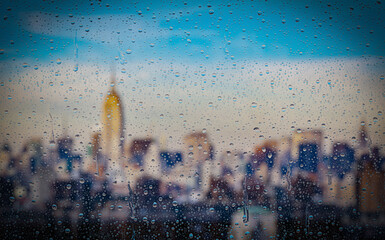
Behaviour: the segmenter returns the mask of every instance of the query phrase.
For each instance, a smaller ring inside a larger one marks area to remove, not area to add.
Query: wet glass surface
[[[384,154],[385,54],[385,10],[383,1],[168,1],[48,1],[1,1],[0,9],[0,239],[383,239],[385,235],[385,160]]]

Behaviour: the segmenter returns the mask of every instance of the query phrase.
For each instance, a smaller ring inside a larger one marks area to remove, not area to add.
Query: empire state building
[[[102,125],[101,142],[100,141],[102,154],[106,161],[106,171],[109,175],[109,178],[114,181],[124,178],[122,170],[123,152],[123,112],[120,97],[115,89],[115,80],[113,76],[111,83],[111,89],[107,94],[103,102],[102,111],[102,116],[101,123]]]

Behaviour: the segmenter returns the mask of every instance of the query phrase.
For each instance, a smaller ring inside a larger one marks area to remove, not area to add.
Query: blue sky
[[[223,3],[219,1],[204,2],[182,1],[171,4],[165,1],[144,1],[123,4],[119,1],[95,2],[62,1],[57,3],[46,1],[2,1],[0,26],[3,32],[0,39],[0,45],[4,52],[0,57],[4,61],[15,58],[16,60],[29,58],[41,61],[51,60],[56,58],[74,60],[75,42],[76,37],[78,56],[76,61],[107,62],[119,55],[121,62],[127,61],[151,59],[157,60],[162,59],[167,61],[186,59],[193,62],[241,59],[286,59],[297,58],[301,59],[331,57],[353,57],[365,55],[383,56],[385,51],[384,4],[377,1],[330,1],[320,3],[316,1],[248,1]],[[126,54],[127,49],[131,50],[131,54]]]

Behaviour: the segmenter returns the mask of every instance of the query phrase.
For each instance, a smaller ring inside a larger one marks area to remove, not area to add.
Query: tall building
[[[212,172],[213,164],[213,148],[210,142],[206,133],[198,133],[194,132],[194,133],[189,134],[184,138],[184,142],[186,147],[184,156],[186,156],[183,162],[183,167],[186,176],[189,176],[186,183],[190,187],[196,191],[202,192],[204,193],[209,190],[209,185],[210,177]]]
[[[166,172],[169,172],[177,163],[182,162],[183,158],[182,157],[182,153],[180,152],[172,152],[165,150],[164,150],[160,152],[160,157],[162,170]]]
[[[22,153],[20,157],[20,160],[17,165],[19,173],[20,172],[22,172],[25,177],[36,174],[40,168],[42,163],[43,156],[42,147],[42,143],[40,139],[38,138],[33,138],[35,139],[28,140],[25,144],[23,148]]]
[[[115,182],[122,178],[124,178],[124,174],[122,170],[123,162],[123,111],[121,103],[120,98],[115,88],[115,79],[116,78],[112,77],[111,88],[107,94],[103,102],[102,110],[101,123],[102,129],[100,143],[101,150],[101,154],[104,159],[106,163],[106,173],[109,177],[109,179]],[[103,159],[97,159],[101,161]]]
[[[384,158],[380,156],[379,147],[372,147],[369,154],[363,155],[361,159],[359,159],[358,173],[357,176],[358,178],[356,182],[358,183],[357,189],[358,195],[358,203],[359,209],[361,213],[372,214],[385,213],[385,172],[381,165],[382,165]]]
[[[243,189],[243,182],[245,177],[246,171],[246,165],[247,163],[246,158],[243,153],[239,152],[234,153],[227,151],[228,152],[223,152],[219,159],[219,165],[213,169],[213,173],[215,172],[219,172],[219,174],[213,174],[214,177],[218,176],[216,179],[222,178],[226,180],[229,187],[236,192],[241,193]],[[220,168],[217,170],[215,169]]]
[[[369,137],[366,129],[365,122],[363,121],[361,121],[361,127],[360,125],[358,140],[359,148],[364,148],[368,146],[369,141]]]
[[[59,161],[64,161],[66,165],[65,166],[67,167],[65,167],[68,172],[71,172],[72,170],[72,162],[74,155],[72,151],[73,151],[73,139],[69,136],[63,136],[62,138],[58,139],[58,145],[57,149],[59,158]]]
[[[206,133],[195,133],[195,132],[185,136],[184,141],[186,148],[187,152],[186,156],[190,159],[189,162],[190,163],[194,165],[203,163],[206,160],[213,159],[213,149],[211,144]],[[188,164],[187,161],[186,164]]]
[[[256,146],[254,150],[254,154],[250,157],[250,162],[247,168],[247,172],[249,176],[254,176],[259,182],[264,184],[268,184],[271,176],[271,171],[274,166],[274,162],[277,154],[277,142],[269,140],[260,145]]]
[[[150,145],[147,152],[144,156],[143,158],[143,162],[145,174],[149,177],[153,179],[160,179],[162,175],[162,171],[160,157],[159,147],[158,143],[154,140],[153,140]]]
[[[310,130],[312,131],[297,132],[293,134],[292,141],[292,151],[291,155],[292,155],[294,159],[298,159],[297,166],[301,169],[312,173],[317,172],[319,161],[323,156],[322,146],[323,140],[323,135],[322,131],[316,130]]]
[[[357,146],[355,153],[355,157],[356,159],[360,159],[365,155],[369,153],[370,143],[371,143],[369,135],[367,130],[366,127],[365,121],[361,121],[361,123],[358,131]]]
[[[129,159],[125,167],[125,171],[127,179],[130,183],[131,188],[135,189],[137,184],[139,184],[143,178],[153,179],[154,178],[160,178],[159,173],[160,171],[159,154],[155,145],[155,141],[150,138],[137,138],[132,140],[128,146],[126,154]]]
[[[139,139],[139,138],[133,140],[128,150],[128,156],[130,156],[130,162],[139,166],[143,166],[144,162],[143,160],[145,155],[146,155],[151,145],[154,141],[153,139],[149,138]]]
[[[159,179],[161,176],[161,166],[159,148],[158,144],[156,140],[151,138],[146,138],[142,139],[134,139],[131,144],[128,154],[130,158],[130,163],[131,167],[135,167],[140,168],[143,172],[143,174],[134,173],[130,174],[130,183],[138,180],[133,178],[139,178],[143,175],[149,178],[154,179]]]
[[[342,179],[346,173],[350,172],[352,169],[354,161],[355,161],[354,156],[354,149],[350,147],[347,143],[343,143],[337,142],[333,147],[333,151],[332,156],[330,159],[330,163],[329,163],[332,170],[336,172],[338,176]]]
[[[83,166],[84,171],[91,175],[93,175],[99,180],[105,179],[106,162],[104,158],[102,156],[100,144],[101,138],[101,134],[100,132],[96,132],[91,136],[91,140],[90,144],[88,148],[88,152],[87,156],[84,160],[84,168]]]

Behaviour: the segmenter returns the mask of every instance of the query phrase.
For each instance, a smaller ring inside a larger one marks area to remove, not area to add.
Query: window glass
[[[0,3],[0,237],[6,239],[303,239],[382,239],[385,235],[385,159],[384,155],[385,55],[385,10],[383,1],[251,1],[82,1],[16,1],[5,0]]]

